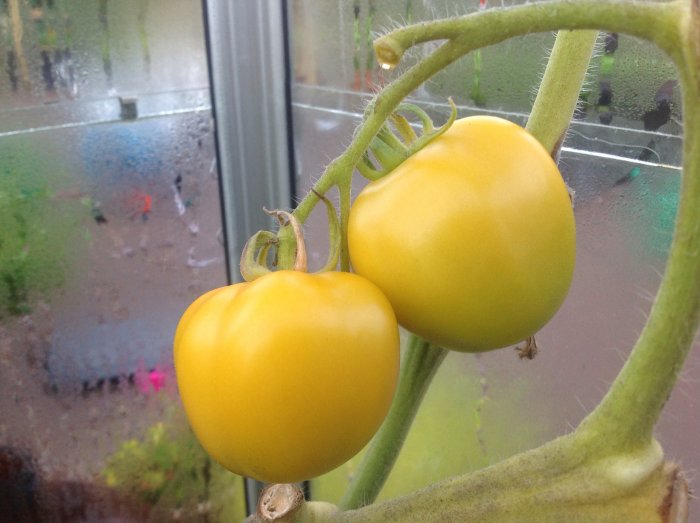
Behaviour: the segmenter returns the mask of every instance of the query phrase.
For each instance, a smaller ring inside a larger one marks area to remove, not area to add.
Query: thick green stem
[[[397,29],[375,41],[375,49],[381,63],[389,67],[397,65],[406,50],[418,44],[438,40],[459,41],[473,49],[495,44],[516,36],[533,33],[562,30],[586,29],[619,32],[654,41],[670,54],[677,43],[676,22],[686,11],[687,0],[677,0],[670,2],[640,2],[628,0],[556,0],[549,2],[530,3],[504,8],[493,8],[457,18],[418,24]]]
[[[582,86],[596,41],[598,31],[559,31],[526,127],[543,145],[556,158],[577,104]]]
[[[437,370],[449,351],[432,345],[412,334],[402,362],[399,383],[391,409],[381,428],[375,436],[369,448],[340,504],[341,509],[354,509],[374,502],[391,471],[400,451],[423,398]]]
[[[631,355],[603,401],[581,425],[581,432],[605,434],[606,446],[612,450],[648,443],[659,415],[675,384],[684,361],[691,347],[700,322],[700,54],[684,53],[688,48],[690,26],[681,24],[679,31],[687,37],[686,45],[677,49],[673,56],[679,68],[683,93],[684,115],[683,170],[681,194],[674,235],[667,264],[667,268],[645,327]],[[681,21],[685,24],[699,18],[688,15]]]
[[[542,447],[516,456],[498,464],[468,475],[446,480],[404,497],[337,514],[329,521],[346,523],[389,522],[428,522],[459,521],[485,523],[560,523],[564,521],[583,523],[610,523],[614,522],[661,523],[660,510],[678,471],[672,466],[663,467],[661,449],[655,445],[641,451],[609,459],[592,459],[579,451],[576,441],[569,436],[554,441]]]

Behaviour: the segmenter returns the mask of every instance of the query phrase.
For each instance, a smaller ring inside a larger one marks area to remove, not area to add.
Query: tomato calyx
[[[282,210],[274,210],[262,209],[277,220],[279,227],[278,233],[264,230],[256,232],[246,243],[242,251],[240,262],[240,273],[246,281],[252,281],[273,271],[270,265],[277,270],[292,270],[304,272],[308,272],[308,263],[302,225],[299,219],[292,213]],[[333,203],[323,195],[312,190],[315,195],[325,204],[327,211],[330,241],[330,247],[327,263],[317,272],[326,272],[335,269],[339,260],[341,240],[340,223]],[[270,262],[270,253],[274,249],[274,255]]]
[[[245,281],[252,281],[270,272],[266,265],[268,254],[271,248],[279,243],[279,241],[275,234],[269,231],[262,230],[255,233],[246,243],[242,251],[240,262],[240,271]]]
[[[270,272],[268,265],[268,260],[271,249],[276,249],[275,257],[273,264],[282,269],[290,269],[303,272],[307,272],[307,258],[305,244],[301,225],[291,212],[280,210],[272,210],[262,209],[269,215],[277,219],[280,229],[277,234],[264,230],[258,231],[247,241],[242,251],[240,263],[240,273],[246,281],[252,281]]]
[[[279,267],[283,269],[291,268],[293,270],[307,272],[308,264],[305,242],[302,227],[299,221],[292,213],[281,210],[272,210],[262,209],[269,215],[276,219],[280,228],[277,236],[278,240],[277,247],[277,257],[276,262]]]
[[[436,128],[434,122],[424,110],[415,104],[407,103],[400,104],[392,114],[387,122],[382,126],[358,164],[357,169],[364,177],[371,181],[377,180],[394,170],[409,157],[419,151],[450,128],[457,116],[457,109],[452,99],[448,99],[451,109],[449,119],[441,126]],[[420,136],[415,132],[411,123],[402,113],[411,113],[419,119],[422,129]]]

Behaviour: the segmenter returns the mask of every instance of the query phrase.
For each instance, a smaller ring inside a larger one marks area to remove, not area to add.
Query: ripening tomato
[[[174,354],[178,385],[187,416],[198,439],[212,457],[235,473],[269,482],[287,483],[301,481],[329,471],[349,459],[367,443],[384,419],[394,394],[399,369],[399,338],[397,321],[388,300],[374,284],[357,275],[341,272],[312,274],[296,271],[281,271],[268,274],[248,283],[241,283],[213,290],[197,299],[184,313],[175,333]]]
[[[518,125],[496,117],[478,116],[457,120],[452,127],[384,177],[366,186],[351,206],[348,237],[351,261],[355,272],[375,282],[389,298],[401,325],[434,343],[459,351],[478,352],[506,346],[525,340],[547,323],[562,304],[572,281],[575,256],[575,224],[569,193],[552,158],[535,138]]]

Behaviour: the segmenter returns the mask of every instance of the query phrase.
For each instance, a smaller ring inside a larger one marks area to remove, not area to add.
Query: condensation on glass
[[[601,33],[575,117],[561,153],[560,169],[575,195],[578,241],[577,267],[572,290],[561,311],[538,336],[541,353],[534,361],[520,361],[511,349],[475,356],[454,353],[443,366],[382,497],[395,496],[447,476],[486,465],[570,430],[596,405],[619,370],[642,327],[661,278],[671,238],[680,182],[682,112],[676,72],[668,59],[656,47],[625,35]],[[372,38],[401,24],[444,17],[523,2],[497,1],[368,0],[340,1],[295,0],[291,3],[290,28],[293,50],[293,110],[299,191],[304,192],[348,142],[372,93],[440,45],[433,42],[409,51],[397,71],[382,71],[371,53]],[[462,116],[480,113],[495,114],[524,124],[554,40],[554,34],[539,34],[507,41],[466,56],[413,92],[410,98],[443,121],[449,112],[447,98],[452,96]],[[669,459],[677,459],[691,472],[700,468],[696,439],[700,431],[700,351],[695,347],[660,422],[658,435]],[[320,499],[335,500],[348,482],[359,459],[314,482],[311,489]],[[310,220],[311,257],[319,264],[323,257],[324,218],[320,212]]]
[[[0,521],[210,521],[241,516],[243,501],[239,480],[216,465],[200,450],[182,414],[173,374],[172,339],[177,320],[187,305],[200,293],[226,283],[226,268],[201,4],[183,0],[3,0],[0,9]]]

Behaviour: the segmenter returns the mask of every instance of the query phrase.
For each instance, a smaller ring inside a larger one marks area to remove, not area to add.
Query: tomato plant
[[[447,130],[384,177],[370,183],[357,197],[350,211],[348,234],[350,257],[354,270],[377,284],[388,297],[402,326],[436,344],[468,352],[486,351],[523,341],[545,325],[562,304],[571,282],[575,258],[575,225],[569,193],[550,154],[525,129],[505,120],[487,115],[459,119]]]
[[[360,276],[342,272],[311,274],[300,271],[283,270],[264,275],[251,282],[241,283],[213,290],[197,299],[182,316],[175,334],[174,353],[177,377],[183,404],[194,431],[204,448],[218,461],[233,472],[268,482],[296,482],[327,472],[346,461],[363,447],[379,427],[390,405],[397,381],[399,362],[398,326],[390,304],[377,287]]]
[[[186,410],[207,451],[234,471],[269,481],[294,481],[326,471],[353,454],[380,424],[396,380],[396,326],[391,308],[409,330],[395,401],[338,507],[322,502],[304,503],[302,492],[289,485],[274,485],[263,491],[253,521],[479,521],[483,523],[585,521],[589,523],[687,521],[688,486],[678,465],[666,461],[653,430],[695,339],[700,321],[700,263],[700,227],[700,11],[697,0],[666,2],[554,0],[479,11],[459,18],[397,28],[373,43],[382,69],[396,68],[407,49],[430,42],[441,42],[430,53],[405,70],[370,101],[347,149],[331,162],[293,212],[275,211],[280,231],[259,231],[249,241],[242,256],[241,273],[254,281],[206,294],[187,311],[176,334],[175,357]],[[643,332],[604,398],[571,433],[478,471],[448,479],[398,499],[372,505],[387,478],[422,398],[448,347],[468,352],[491,350],[530,337],[552,317],[566,296],[572,277],[575,254],[575,227],[569,195],[552,158],[565,137],[597,35],[589,27],[630,34],[656,42],[677,64],[684,105],[683,180],[674,236],[666,270]],[[447,123],[437,129],[425,111],[403,101],[425,81],[465,54],[519,35],[560,29],[527,125],[537,139],[518,126],[490,116],[455,121],[456,106]],[[331,245],[325,271],[349,271],[351,262],[359,275],[332,272],[306,276],[300,228],[320,201],[328,208]],[[352,175],[357,171],[371,181],[351,205]],[[273,248],[277,265],[288,270],[293,252],[295,272],[270,273],[267,264]],[[423,123],[420,136],[404,115],[412,112]],[[337,189],[338,209],[325,195]]]

